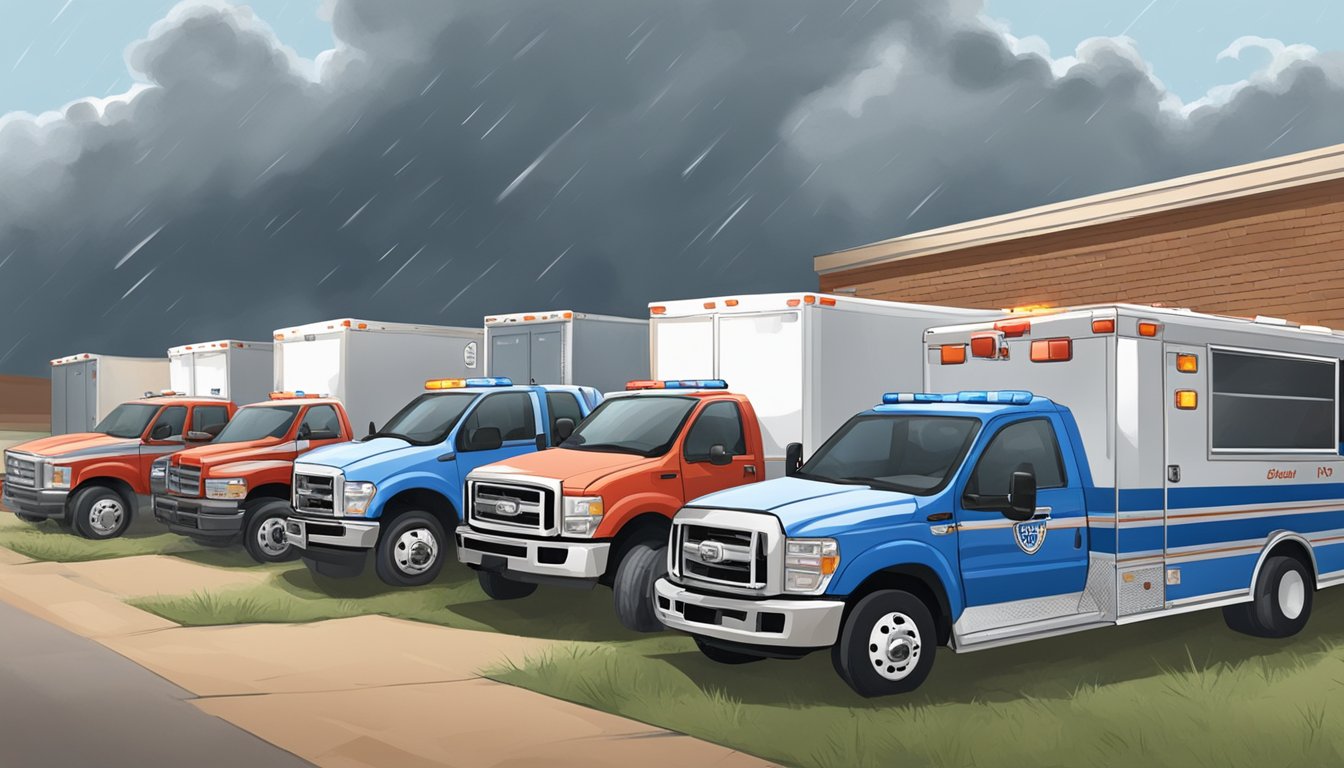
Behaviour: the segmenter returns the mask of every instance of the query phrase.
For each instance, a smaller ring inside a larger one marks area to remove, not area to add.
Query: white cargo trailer
[[[494,315],[485,317],[485,333],[488,375],[509,378],[518,384],[591,386],[603,392],[622,390],[629,380],[647,378],[649,373],[649,325],[647,320],[557,310],[546,312]]]
[[[273,383],[273,344],[269,342],[255,342],[231,340],[220,340],[175,347],[168,350],[171,390],[191,396],[216,396],[225,398],[241,405],[266,399]]]
[[[810,454],[852,415],[881,402],[884,392],[923,389],[924,331],[933,326],[972,322],[1003,316],[1001,311],[964,309],[816,294],[779,293],[650,303],[652,379],[724,379],[732,391],[749,396],[761,425],[768,478],[783,476],[786,445],[799,441]]]
[[[52,360],[52,420],[51,431],[53,435],[88,432],[114,408],[124,402],[143,397],[146,392],[158,393],[169,387],[169,364],[165,358],[132,358],[85,353]]]
[[[327,395],[342,400],[357,434],[363,434],[371,422],[381,427],[401,408],[424,391],[425,380],[439,378],[474,377],[484,375],[479,353],[484,334],[482,329],[340,319],[274,331],[274,389],[280,391]]]

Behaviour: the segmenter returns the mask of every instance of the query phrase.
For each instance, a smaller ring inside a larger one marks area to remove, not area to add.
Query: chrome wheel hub
[[[104,498],[94,503],[90,510],[89,517],[90,526],[93,531],[101,535],[107,535],[115,532],[120,526],[125,516],[125,510],[123,505],[118,499]]]
[[[439,551],[439,544],[432,532],[424,528],[417,528],[406,531],[399,536],[393,550],[393,558],[398,569],[409,575],[417,575],[423,573],[433,566],[437,560]]]
[[[262,523],[257,532],[257,541],[263,551],[274,556],[282,555],[288,551],[289,545],[285,533],[284,522],[283,518],[271,518]]]
[[[870,662],[881,677],[894,681],[902,680],[915,669],[921,656],[922,642],[918,628],[912,618],[900,612],[891,612],[882,617],[875,623],[870,635],[868,649]]]
[[[1277,593],[1277,599],[1280,610],[1287,619],[1294,620],[1300,616],[1305,606],[1305,598],[1306,590],[1305,583],[1300,573],[1294,570],[1288,570],[1279,581]]]

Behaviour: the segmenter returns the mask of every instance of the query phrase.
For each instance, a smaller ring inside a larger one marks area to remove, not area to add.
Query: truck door
[[[1163,609],[1166,604],[1167,568],[1172,569],[1172,585],[1179,594],[1180,567],[1166,562],[1172,547],[1187,543],[1180,540],[1181,530],[1190,531],[1189,526],[1180,526],[1178,530],[1168,530],[1166,517],[1173,513],[1172,490],[1211,483],[1209,478],[1198,478],[1202,468],[1208,466],[1210,397],[1206,388],[1204,372],[1210,364],[1207,350],[1202,347],[1163,343],[1164,431],[1163,504],[1161,529],[1140,529],[1147,532],[1137,560],[1121,565],[1118,613],[1125,615]],[[1178,541],[1170,541],[1174,532]],[[1183,365],[1193,370],[1180,370]]]
[[[682,441],[682,470],[684,499],[689,500],[751,481],[760,476],[760,457],[751,454],[744,433],[740,410],[736,403],[727,400],[708,403],[699,411]],[[715,464],[711,459],[711,451],[716,446],[722,446],[728,458],[727,463]]]
[[[529,379],[517,382],[536,385],[556,385],[569,383],[564,381],[563,340],[563,330],[561,326],[556,325],[548,327],[530,329],[530,356]]]
[[[967,607],[973,607],[1032,600],[1030,611],[1008,610],[993,620],[1001,626],[1077,613],[1078,599],[1070,599],[1083,591],[1088,569],[1086,517],[1082,488],[1076,472],[1069,471],[1072,448],[1055,415],[1035,414],[1010,421],[993,423],[980,442],[984,446],[961,492],[956,515],[961,569]],[[1002,515],[1013,472],[1030,469],[1035,474],[1038,487],[1037,516],[1031,521],[1015,522]]]
[[[491,331],[489,361],[489,376],[506,377],[518,384],[527,384],[531,379],[530,356],[530,335],[528,329],[513,329],[506,331]]]
[[[538,432],[538,409],[532,394],[528,392],[513,391],[490,394],[480,398],[458,427],[456,439],[456,464],[460,480],[465,478],[471,471],[481,466],[535,451]],[[499,448],[481,449],[473,446],[473,436],[479,429],[497,428],[503,443]]]

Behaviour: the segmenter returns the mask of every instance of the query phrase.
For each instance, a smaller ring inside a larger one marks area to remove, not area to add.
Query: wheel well
[[[80,484],[70,492],[67,498],[72,502],[80,491],[90,487],[104,487],[112,490],[122,497],[129,513],[133,516],[138,512],[137,495],[130,484],[117,478],[104,476],[93,478]],[[66,511],[67,517],[73,514],[73,504],[68,502]]]
[[[608,560],[607,573],[613,574],[626,553],[636,544],[649,541],[666,544],[671,526],[671,520],[664,515],[654,512],[646,512],[638,515],[624,524],[613,540],[610,556]]]
[[[1298,560],[1304,567],[1312,578],[1313,586],[1317,577],[1315,560],[1313,554],[1301,540],[1294,538],[1286,538],[1274,544],[1265,555],[1261,562],[1267,561],[1269,557],[1278,556],[1287,556]]]
[[[247,500],[249,501],[261,498],[272,498],[287,501],[291,500],[291,488],[288,484],[282,483],[271,483],[254,488],[248,493]]]
[[[450,537],[458,522],[457,510],[449,499],[441,494],[424,488],[412,488],[397,493],[383,505],[381,520],[386,523],[411,510],[420,510],[433,515],[443,524],[446,531]]]
[[[888,568],[873,574],[866,579],[850,595],[847,610],[868,594],[879,590],[898,589],[911,593],[922,600],[933,615],[939,644],[946,644],[951,639],[951,610],[944,586],[935,572],[929,567],[916,564],[908,564]]]

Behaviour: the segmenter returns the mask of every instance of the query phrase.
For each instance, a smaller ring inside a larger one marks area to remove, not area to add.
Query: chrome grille
[[[38,474],[39,468],[36,460],[24,458],[7,452],[5,456],[5,482],[14,487],[36,488],[38,484]]]
[[[201,496],[201,468],[173,463],[167,467],[165,475],[165,486],[168,493],[176,495],[196,498]]]
[[[322,515],[334,516],[335,510],[337,486],[336,477],[332,476],[312,475],[295,473],[294,480],[295,507],[296,511]]]
[[[764,536],[760,531],[741,530],[686,523],[677,525],[677,534],[674,540],[674,563],[680,576],[685,579],[748,589],[761,589],[767,585],[768,561]]]
[[[480,524],[484,527],[503,527],[516,530],[524,529],[536,532],[547,532],[553,527],[556,516],[552,492],[538,487],[477,481],[472,483],[470,517],[472,523]]]

